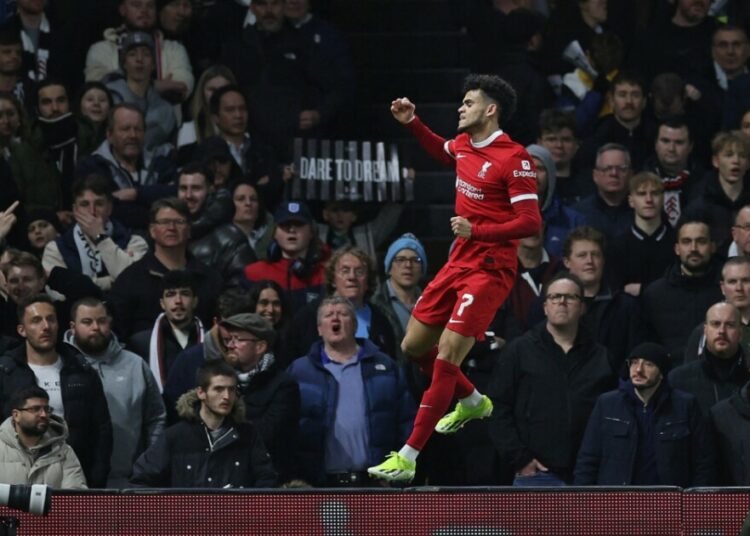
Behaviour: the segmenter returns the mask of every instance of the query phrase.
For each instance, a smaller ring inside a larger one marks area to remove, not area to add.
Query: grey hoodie
[[[540,209],[542,213],[549,207],[552,202],[556,186],[556,168],[550,152],[543,146],[536,144],[532,144],[526,147],[526,149],[530,156],[541,160],[547,172],[547,187]]]
[[[19,440],[11,416],[0,425],[0,481],[9,484],[44,484],[57,488],[86,488],[86,479],[80,464],[72,448],[66,442],[68,435],[68,428],[62,417],[52,414],[49,418],[49,427],[40,440],[39,444],[30,448],[24,446]]]
[[[83,354],[86,360],[100,375],[108,405],[113,428],[113,447],[110,472],[106,486],[113,488],[126,487],[132,470],[132,465],[142,451],[152,444],[163,434],[166,421],[166,411],[154,377],[145,360],[136,354],[125,350],[113,333],[108,347],[103,357],[92,357],[75,344],[72,330],[67,330],[64,336],[64,342],[74,347]]]

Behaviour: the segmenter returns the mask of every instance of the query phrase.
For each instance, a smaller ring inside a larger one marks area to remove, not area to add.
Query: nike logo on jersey
[[[455,320],[451,318],[448,322],[449,324],[458,323],[464,323],[464,321],[459,320]]]
[[[466,155],[462,153],[458,153],[456,156],[456,159],[464,158],[468,155]]]
[[[488,161],[485,161],[480,171],[478,172],[477,177],[480,178],[484,179],[486,176],[487,171],[488,171],[492,164]]]

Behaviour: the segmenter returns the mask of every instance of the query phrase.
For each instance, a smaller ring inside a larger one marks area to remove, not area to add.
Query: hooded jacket
[[[156,383],[146,361],[139,356],[124,349],[113,332],[106,352],[103,357],[93,357],[88,355],[75,344],[73,330],[67,330],[63,340],[81,352],[89,365],[98,373],[102,383],[109,408],[113,434],[113,445],[110,471],[106,487],[117,488],[125,487],[131,472],[133,463],[140,453],[155,442],[164,432],[166,417],[166,411]]]
[[[563,251],[563,242],[572,229],[587,224],[586,219],[583,214],[564,205],[556,195],[557,175],[555,164],[549,151],[541,145],[533,144],[525,147],[531,156],[541,160],[547,172],[547,188],[540,208],[545,225],[544,244],[549,255],[561,258]]]
[[[177,403],[178,414],[182,420],[167,429],[166,433],[136,461],[130,483],[136,486],[156,487],[245,488],[276,487],[277,475],[273,468],[270,457],[255,427],[245,421],[244,403],[237,399],[231,414],[224,422],[228,429],[217,439],[209,440],[209,432],[199,415],[201,405],[196,390],[192,390],[180,397]]]
[[[80,464],[73,450],[66,442],[69,433],[65,422],[59,415],[49,415],[49,427],[40,440],[39,444],[30,448],[25,447],[19,440],[11,417],[6,418],[0,426],[0,477],[4,484],[44,484],[54,488],[65,489],[86,488],[86,479]]]
[[[162,144],[170,142],[177,127],[177,122],[173,108],[167,101],[163,99],[152,85],[148,89],[144,97],[139,96],[130,89],[125,78],[119,78],[106,83],[107,87],[111,93],[116,104],[123,102],[135,104],[143,113],[145,118],[145,131],[144,144],[147,149],[153,149]]]

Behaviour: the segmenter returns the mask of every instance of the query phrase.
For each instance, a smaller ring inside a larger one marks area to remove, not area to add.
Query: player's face
[[[750,265],[746,264],[727,265],[722,271],[722,279],[720,284],[721,290],[727,302],[731,303],[740,309],[745,309],[750,307]]]
[[[688,158],[692,150],[693,145],[690,141],[687,127],[673,128],[662,124],[659,130],[655,146],[655,150],[659,163],[663,166],[670,169],[683,168],[687,166]]]
[[[480,130],[489,120],[487,116],[488,107],[493,105],[481,90],[471,90],[466,93],[461,106],[458,110],[459,114],[458,131],[471,133]]]
[[[654,184],[646,183],[640,186],[633,192],[629,195],[629,204],[636,214],[638,216],[644,220],[651,220],[659,216],[663,208],[663,199],[664,197],[663,190],[658,188]]]
[[[581,279],[585,285],[600,283],[602,276],[604,264],[604,259],[602,251],[597,243],[589,240],[578,240],[572,243],[570,256],[563,259],[566,267],[571,273]]]

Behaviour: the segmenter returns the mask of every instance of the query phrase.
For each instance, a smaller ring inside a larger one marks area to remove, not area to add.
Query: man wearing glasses
[[[181,269],[189,272],[194,279],[198,301],[195,313],[204,324],[210,323],[216,298],[222,287],[221,275],[191,256],[187,250],[190,237],[190,214],[185,202],[176,198],[164,198],[153,203],[149,216],[149,233],[154,245],[154,250],[122,272],[115,282],[109,296],[115,323],[115,332],[124,341],[134,333],[151,328],[161,312],[160,301],[162,294],[161,281],[168,271]]]
[[[271,350],[276,335],[270,323],[258,314],[250,313],[238,313],[224,318],[218,322],[218,341],[221,355],[219,359],[207,359],[202,351],[197,352],[189,350],[179,355],[167,379],[164,393],[169,411],[170,422],[175,422],[177,415],[175,411],[179,397],[195,386],[196,371],[207,362],[223,361],[232,367],[238,376],[239,393],[245,404],[246,417],[254,423],[263,440],[282,482],[286,481],[291,477],[295,442],[299,416],[299,388],[294,379],[276,364],[275,357]]]
[[[81,464],[89,487],[105,487],[110,468],[110,460],[112,449],[112,428],[108,406],[98,374],[85,361],[76,349],[66,344],[58,345],[58,323],[54,304],[48,296],[38,293],[19,302],[20,317],[17,329],[25,343],[5,353],[0,359],[0,401],[4,418],[11,415],[14,408],[10,401],[15,391],[36,385],[47,391],[48,405],[67,423],[69,431],[67,442],[73,449]]]
[[[370,340],[386,354],[394,358],[398,357],[396,340],[393,327],[396,321],[390,312],[373,303],[370,298],[377,285],[375,264],[371,257],[362,249],[356,246],[346,246],[335,251],[325,266],[326,296],[341,296],[351,301],[355,308],[357,319],[357,338]],[[296,313],[292,320],[296,335],[289,345],[290,355],[298,357],[307,353],[311,344],[320,339],[316,318],[320,299],[306,305]]]
[[[584,285],[578,277],[570,274],[559,274],[550,280],[543,292],[546,321],[538,324],[522,336],[510,342],[504,350],[494,370],[488,392],[495,405],[489,428],[491,439],[502,460],[515,471],[514,486],[562,486],[571,483],[577,454],[590,413],[598,396],[615,386],[615,377],[610,365],[609,353],[586,329],[580,329],[580,322],[585,310]]]
[[[632,172],[630,155],[628,149],[623,145],[611,143],[600,147],[597,152],[595,168],[592,173],[596,191],[575,205],[574,209],[583,215],[587,224],[601,231],[609,240],[629,230],[633,217],[633,213],[628,203],[628,186]]]
[[[16,392],[10,399],[11,415],[0,426],[0,472],[4,483],[29,485],[42,484],[61,489],[86,488],[86,480],[79,461],[72,448],[66,442],[68,435],[68,428],[62,417],[53,413],[47,392],[38,386],[30,386]]]

